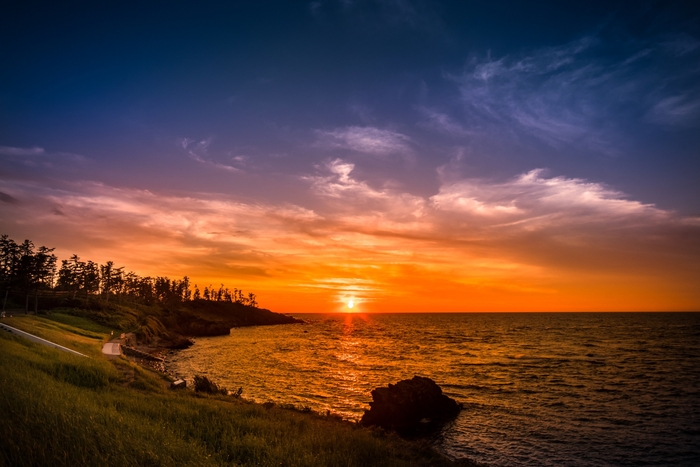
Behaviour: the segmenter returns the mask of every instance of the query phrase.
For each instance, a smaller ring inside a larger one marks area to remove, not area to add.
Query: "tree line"
[[[38,297],[47,292],[61,292],[69,295],[72,299],[97,297],[105,300],[128,301],[148,305],[159,304],[171,306],[194,300],[206,300],[236,303],[256,307],[258,304],[254,293],[245,294],[237,288],[230,290],[222,284],[219,288],[209,286],[200,291],[197,285],[192,286],[187,275],[180,280],[166,277],[142,277],[133,272],[125,272],[124,267],[116,267],[111,260],[101,265],[89,260],[83,262],[76,253],[67,260],[62,260],[60,268],[57,267],[57,258],[53,253],[54,249],[43,246],[36,248],[32,241],[28,240],[18,244],[7,235],[1,235],[0,240],[0,288],[3,292],[3,312],[10,293],[23,295],[25,300],[25,312],[29,310],[30,299],[33,298],[35,313],[38,308]]]

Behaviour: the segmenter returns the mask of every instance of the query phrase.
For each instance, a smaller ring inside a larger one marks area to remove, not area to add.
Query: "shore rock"
[[[180,350],[188,348],[195,344],[192,339],[180,336],[176,336],[169,341],[165,343],[164,347],[174,350]]]
[[[373,400],[370,404],[370,409],[365,411],[360,423],[366,426],[377,426],[399,432],[408,432],[415,431],[423,421],[442,422],[450,420],[456,417],[463,406],[442,393],[442,389],[430,378],[415,376],[411,379],[399,381],[398,383],[374,389],[371,393]]]

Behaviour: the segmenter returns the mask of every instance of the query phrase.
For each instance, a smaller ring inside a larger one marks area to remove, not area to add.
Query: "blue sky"
[[[414,223],[425,211],[447,206],[516,215],[529,205],[527,220],[553,214],[551,201],[569,193],[578,198],[556,203],[557,215],[577,212],[589,195],[607,206],[586,213],[609,227],[620,206],[647,211],[648,220],[632,222],[638,228],[658,226],[659,215],[684,228],[662,228],[665,246],[681,239],[694,279],[698,265],[696,232],[700,209],[700,8],[691,2],[433,2],[413,0],[324,0],[308,2],[223,2],[77,6],[13,3],[0,20],[0,41],[4,65],[0,71],[0,189],[4,231],[70,250],[96,244],[120,250],[126,247],[89,222],[83,221],[84,237],[75,236],[71,214],[88,220],[107,215],[97,202],[86,215],[87,199],[110,199],[109,206],[126,206],[138,193],[206,202],[213,200],[295,214],[294,226],[317,215],[340,230],[368,212],[393,223],[367,235],[374,237],[420,235]],[[181,241],[227,250],[234,241],[198,236],[185,228]],[[262,249],[251,257],[230,259],[232,270],[242,271],[273,250]],[[113,212],[111,224],[131,228],[126,219],[139,206]],[[42,225],[56,225],[51,235],[29,220],[36,212],[48,213]],[[454,219],[442,232],[484,226]],[[252,239],[267,235],[268,230],[243,229]],[[123,257],[145,270],[151,270],[136,257]]]

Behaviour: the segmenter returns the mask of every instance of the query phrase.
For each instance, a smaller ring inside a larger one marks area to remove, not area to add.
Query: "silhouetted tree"
[[[52,253],[53,249],[42,246],[36,252],[33,242],[25,240],[22,244],[18,245],[6,235],[1,235],[0,240],[0,283],[4,287],[3,310],[5,309],[7,297],[11,289],[25,294],[25,312],[29,311],[29,298],[33,293],[34,299],[34,310],[37,311],[38,305],[38,293],[40,289],[52,287],[55,274],[56,258]]]
[[[52,250],[43,246],[35,250],[33,242],[27,240],[18,245],[6,235],[1,235],[0,240],[0,292],[4,292],[3,305],[4,310],[9,292],[14,291],[26,294],[25,311],[29,309],[29,297],[33,292],[35,300],[34,310],[37,308],[39,290],[62,290],[71,293],[73,300],[79,292],[85,293],[86,302],[93,294],[101,294],[107,302],[113,294],[119,302],[123,298],[149,305],[159,303],[165,306],[172,306],[192,300],[206,300],[232,302],[245,305],[258,306],[253,293],[243,296],[243,291],[236,288],[232,291],[222,283],[217,290],[211,284],[201,292],[196,284],[192,292],[189,276],[185,276],[180,280],[163,277],[141,277],[133,272],[124,273],[124,267],[116,268],[111,260],[100,266],[92,261],[82,261],[75,253],[67,260],[62,260],[60,269],[56,275],[56,265],[57,259]]]
[[[19,252],[19,246],[7,235],[2,235],[0,238],[0,286],[2,286],[4,293],[2,310],[5,310],[8,295],[13,286],[16,279],[16,272],[18,265],[20,255]]]
[[[98,292],[100,288],[100,277],[98,265],[92,261],[88,260],[85,264],[80,278],[80,282],[82,289],[85,293],[87,301],[90,294],[94,294]]]
[[[100,283],[102,291],[106,301],[108,301],[110,294],[116,295],[120,292],[123,281],[122,274],[123,276],[123,268],[115,268],[113,261],[109,261],[100,267]]]
[[[81,289],[81,278],[85,267],[85,263],[81,261],[75,253],[69,260],[63,260],[61,268],[58,275],[58,285],[61,290],[72,292],[72,298],[75,298],[76,293]]]
[[[31,265],[31,274],[28,282],[34,293],[34,312],[38,312],[38,293],[40,289],[44,289],[48,290],[52,288],[56,272],[56,265],[57,257],[52,253],[55,249],[42,246],[33,255]]]
[[[248,305],[252,307],[257,307],[256,295],[252,292],[248,294]]]

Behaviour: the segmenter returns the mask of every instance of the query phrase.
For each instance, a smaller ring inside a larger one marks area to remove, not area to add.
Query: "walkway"
[[[102,349],[102,353],[106,355],[113,356],[117,356],[121,355],[121,344],[117,341],[111,341],[104,344]]]

